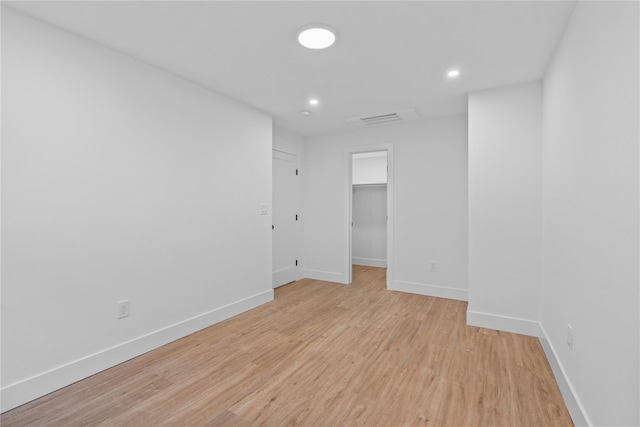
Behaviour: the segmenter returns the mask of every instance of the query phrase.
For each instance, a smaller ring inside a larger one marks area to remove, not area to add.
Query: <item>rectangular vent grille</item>
[[[389,114],[385,114],[366,117],[361,117],[360,119],[364,124],[369,125],[379,124],[383,123],[399,121],[403,119],[396,113],[391,113]]]
[[[406,109],[402,110],[397,110],[394,112],[383,113],[357,117],[347,119],[347,122],[360,125],[375,125],[401,121],[412,120],[418,118],[418,112],[414,109]]]

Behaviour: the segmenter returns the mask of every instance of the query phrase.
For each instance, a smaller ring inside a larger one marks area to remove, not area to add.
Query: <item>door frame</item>
[[[371,152],[382,151],[387,151],[387,217],[387,272],[386,276],[387,280],[387,289],[392,289],[394,265],[394,229],[393,225],[394,197],[394,170],[393,143],[383,143],[379,144],[374,144],[345,147],[343,157],[344,161],[343,192],[343,268],[346,285],[352,283],[352,229],[353,207],[352,180],[352,154]]]

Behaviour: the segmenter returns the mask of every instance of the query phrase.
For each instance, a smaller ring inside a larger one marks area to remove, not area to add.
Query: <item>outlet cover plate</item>
[[[130,312],[130,304],[129,300],[125,300],[118,302],[118,319],[121,319],[129,316]]]

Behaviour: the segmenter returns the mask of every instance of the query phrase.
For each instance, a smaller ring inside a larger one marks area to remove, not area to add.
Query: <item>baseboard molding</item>
[[[357,265],[375,267],[387,268],[387,263],[385,259],[374,259],[354,257],[352,259],[352,264]]]
[[[345,279],[343,274],[339,273],[314,270],[309,269],[305,269],[303,274],[305,278],[324,281],[339,283],[346,284],[348,283]]]
[[[559,387],[564,400],[573,422],[576,427],[589,426],[593,425],[586,413],[583,406],[578,398],[572,385],[568,378],[564,369],[558,358],[555,350],[541,324],[539,322],[539,340],[551,367],[557,383]]]
[[[539,323],[536,321],[525,319],[479,312],[468,310],[467,313],[467,325],[497,330],[519,334],[538,337],[539,335]]]
[[[134,339],[90,355],[16,383],[6,386],[0,390],[0,399],[1,405],[0,412],[4,412],[107,369],[171,342],[273,300],[274,296],[273,289],[265,291],[158,330]]]
[[[467,289],[453,288],[403,281],[396,280],[390,283],[391,287],[387,289],[398,291],[422,295],[457,300],[464,301],[468,300]]]

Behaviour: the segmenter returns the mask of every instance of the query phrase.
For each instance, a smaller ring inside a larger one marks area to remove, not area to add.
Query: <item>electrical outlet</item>
[[[130,304],[129,300],[125,300],[118,302],[118,319],[121,319],[129,316],[130,312]]]
[[[438,268],[438,262],[436,261],[430,261],[429,264],[429,271],[432,272],[437,272]]]
[[[569,323],[567,326],[567,344],[570,350],[573,350],[573,329],[571,325]]]

